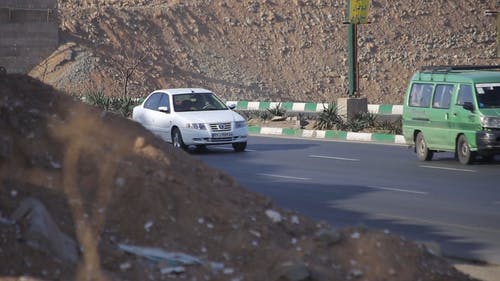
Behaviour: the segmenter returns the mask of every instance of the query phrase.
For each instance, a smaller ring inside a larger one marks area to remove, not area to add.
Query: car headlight
[[[245,120],[241,121],[235,121],[235,129],[246,127],[246,125],[247,125]]]
[[[500,117],[495,117],[481,116],[481,121],[482,127],[489,128],[500,128]]]
[[[199,130],[206,130],[206,127],[204,123],[187,123],[186,126],[187,128]]]

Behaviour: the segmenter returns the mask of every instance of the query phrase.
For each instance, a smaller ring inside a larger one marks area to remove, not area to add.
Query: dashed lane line
[[[257,175],[271,177],[287,179],[296,180],[302,180],[306,181],[307,180],[312,180],[309,178],[295,177],[291,176],[281,175],[271,174],[261,173],[257,173]]]
[[[429,193],[427,192],[413,190],[403,189],[386,187],[374,186],[368,186],[369,188],[378,189],[382,190],[399,192],[415,194],[426,195]]]
[[[470,172],[477,172],[477,170],[465,169],[453,168],[445,167],[435,166],[425,165],[421,165],[418,167],[433,169],[447,170],[452,171]]]
[[[348,158],[338,157],[330,156],[314,155],[309,155],[310,158],[315,158],[330,159],[335,160],[352,161],[360,161],[360,159]]]

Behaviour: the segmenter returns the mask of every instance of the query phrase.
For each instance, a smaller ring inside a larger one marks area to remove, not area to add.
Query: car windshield
[[[212,93],[190,93],[188,94],[181,94],[173,95],[174,111],[176,112],[199,111],[222,110],[227,110],[226,105],[217,97]]]
[[[500,83],[492,83],[488,84],[476,84],[476,92],[477,100],[479,108],[500,108]]]

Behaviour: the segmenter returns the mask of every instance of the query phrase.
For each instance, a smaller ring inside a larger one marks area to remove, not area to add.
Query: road
[[[251,136],[246,153],[235,153],[228,147],[210,147],[206,152],[192,152],[193,156],[213,167],[219,168],[235,178],[248,189],[270,197],[277,206],[298,211],[310,217],[328,222],[336,227],[363,226],[389,230],[412,240],[437,243],[445,256],[500,264],[500,158],[494,163],[479,163],[468,166],[459,165],[451,153],[436,153],[432,162],[418,162],[413,151],[404,146],[301,139],[278,138]]]

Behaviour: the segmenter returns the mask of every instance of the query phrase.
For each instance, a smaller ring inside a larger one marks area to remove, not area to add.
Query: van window
[[[476,85],[477,95],[477,99],[479,107],[480,108],[499,108],[500,106],[500,83],[493,83],[489,84],[478,84]]]
[[[448,109],[450,107],[453,90],[454,86],[452,85],[437,85],[436,88],[434,96],[433,105],[434,108]]]
[[[461,84],[460,87],[457,100],[457,105],[464,105],[465,103],[469,103],[473,104],[473,96],[472,87],[471,85],[467,85]]]
[[[429,107],[431,102],[433,88],[433,84],[413,83],[409,98],[409,106],[414,107]]]

